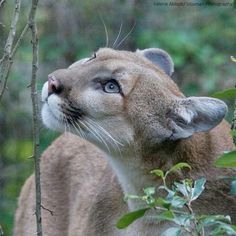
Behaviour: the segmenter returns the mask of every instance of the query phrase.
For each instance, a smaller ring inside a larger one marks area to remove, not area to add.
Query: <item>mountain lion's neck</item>
[[[210,146],[207,140],[208,135],[203,133],[199,133],[191,138],[184,140],[179,141],[175,143],[163,145],[163,148],[157,150],[155,153],[145,156],[140,153],[136,151],[130,150],[126,154],[125,156],[116,156],[108,155],[108,160],[110,164],[114,170],[118,178],[125,195],[126,194],[139,195],[144,195],[143,190],[144,188],[157,186],[161,184],[161,180],[149,173],[151,170],[156,169],[168,170],[172,166],[177,163],[182,162],[186,162],[190,164],[193,168],[191,177],[198,177],[194,170],[201,175],[195,167],[197,163],[204,162],[207,169],[209,165],[208,161],[211,154],[210,151]],[[130,210],[134,210],[138,208],[142,207],[142,202],[136,200],[132,200],[128,202]],[[184,177],[183,173],[178,173],[173,177],[179,179],[177,178],[183,179]],[[207,146],[208,146],[208,150],[206,151]],[[171,180],[167,182],[172,182]]]

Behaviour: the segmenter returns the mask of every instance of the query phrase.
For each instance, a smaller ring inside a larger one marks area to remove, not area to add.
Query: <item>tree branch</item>
[[[29,20],[21,32],[21,33],[14,46],[13,48],[13,40],[9,48],[9,43],[6,43],[5,49],[8,44],[8,50],[10,51],[6,52],[4,49],[4,54],[0,61],[0,85],[2,82],[2,85],[0,91],[0,101],[2,97],[6,88],[8,78],[15,54],[30,26]],[[9,34],[10,36],[10,31]],[[8,37],[9,39],[9,36]]]
[[[43,209],[49,212],[51,215],[52,217],[54,214],[55,213],[51,210],[47,208],[42,205],[41,204],[42,209]]]
[[[15,0],[15,8],[12,19],[9,33],[7,38],[3,56],[0,61],[0,83],[2,84],[0,90],[0,101],[6,88],[7,80],[12,63],[12,59],[11,55],[13,43],[15,38],[16,31],[16,27],[19,17],[20,12],[21,0]],[[0,4],[2,5],[4,1],[1,1]]]
[[[11,23],[10,29],[4,50],[3,56],[0,60],[0,84],[0,101],[6,89],[7,80],[13,62],[13,58],[24,36],[30,27],[31,31],[32,37],[32,51],[33,55],[32,60],[31,90],[31,95],[33,114],[33,129],[34,149],[33,158],[34,156],[35,170],[36,208],[36,216],[37,232],[37,236],[43,236],[42,228],[41,207],[41,197],[40,174],[40,162],[39,139],[39,109],[37,91],[37,81],[38,59],[38,43],[37,30],[35,21],[35,17],[38,4],[38,0],[32,0],[31,5],[30,11],[27,23],[23,29],[15,45],[13,46],[14,41],[16,32],[16,26],[18,21],[20,10],[21,0],[15,0],[15,8]],[[5,0],[0,0],[0,7],[1,7]],[[2,230],[0,225],[0,235],[2,234]]]
[[[37,91],[37,82],[38,60],[38,42],[37,29],[35,21],[35,16],[37,8],[38,2],[38,0],[32,0],[31,10],[30,11],[28,20],[28,24],[31,30],[32,36],[32,49],[33,53],[32,64],[31,89],[31,95],[33,110],[33,129],[34,149],[34,153],[35,173],[36,208],[36,214],[37,232],[37,236],[42,236],[43,234],[42,229],[41,206],[41,195],[40,172],[40,155],[39,144],[40,146],[39,137],[39,109]],[[27,25],[24,30],[27,31]],[[18,39],[21,40],[21,37]]]
[[[236,98],[235,100],[234,111],[232,123],[231,127],[232,131],[236,131]],[[236,137],[234,134],[233,136],[233,141],[236,146]],[[236,88],[236,85],[235,86]]]

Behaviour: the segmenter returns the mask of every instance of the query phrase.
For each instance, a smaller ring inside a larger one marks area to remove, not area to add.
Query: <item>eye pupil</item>
[[[110,83],[109,86],[110,89],[114,89],[115,86],[114,85]]]

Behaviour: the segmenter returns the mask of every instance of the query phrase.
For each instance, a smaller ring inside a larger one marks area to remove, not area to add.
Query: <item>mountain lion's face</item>
[[[48,81],[44,85],[42,93],[42,99],[44,103],[42,114],[43,121],[46,126],[52,129],[63,131],[70,131],[88,140],[108,152],[117,150],[121,151],[134,144],[148,147],[159,144],[164,141],[169,140],[174,140],[191,136],[195,132],[209,130],[220,122],[223,118],[227,110],[225,104],[217,99],[205,98],[185,98],[170,77],[173,72],[173,63],[169,55],[163,51],[158,49],[150,49],[134,52],[120,51],[104,48],[95,53],[91,58],[83,59],[73,64],[68,68],[55,71],[48,76]]]

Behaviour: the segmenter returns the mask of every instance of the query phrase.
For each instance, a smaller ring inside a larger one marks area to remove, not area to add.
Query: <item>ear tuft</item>
[[[168,53],[163,50],[156,48],[148,48],[150,49],[138,50],[137,49],[137,53],[141,54],[159,68],[163,70],[166,74],[170,76],[173,74],[174,70],[174,64],[172,59]]]
[[[224,102],[218,99],[205,97],[190,97],[188,98],[179,100],[175,111],[170,113],[170,116],[172,123],[173,134],[171,138],[175,140],[182,138],[186,138],[190,136],[195,132],[207,131],[213,128],[219,124],[223,119],[228,111],[227,106]]]

